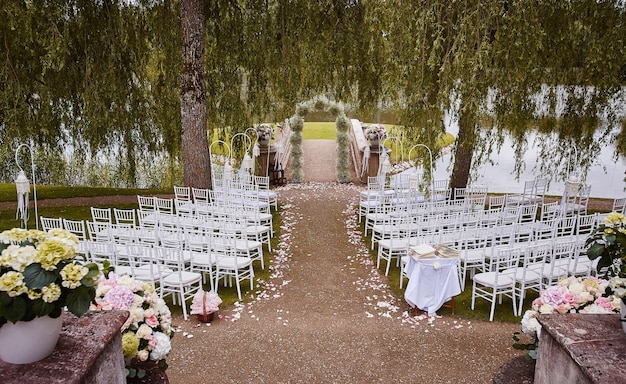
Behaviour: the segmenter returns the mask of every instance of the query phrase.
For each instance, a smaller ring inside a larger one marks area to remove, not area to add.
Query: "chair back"
[[[116,224],[126,224],[131,226],[134,228],[136,225],[136,211],[133,209],[123,209],[113,208],[114,215]]]
[[[48,217],[40,216],[40,221],[42,226],[42,230],[45,232],[51,231],[49,230],[53,229],[63,229],[63,219],[59,217],[60,218],[52,218]]]
[[[174,188],[175,198],[179,200],[190,201],[191,201],[192,197],[191,195],[191,191],[190,187],[182,186],[174,186]]]
[[[111,208],[104,208],[90,207],[91,214],[92,218],[92,221],[97,222],[106,222],[110,224],[112,224],[112,219]]]
[[[137,196],[139,208],[140,211],[147,211],[152,212],[156,211],[155,198],[152,196],[143,196],[139,195]]]

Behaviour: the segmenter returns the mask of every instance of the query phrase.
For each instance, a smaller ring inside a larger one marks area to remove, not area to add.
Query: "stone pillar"
[[[43,360],[31,364],[15,365],[0,361],[0,383],[7,384],[27,383],[32,384],[65,383],[122,384],[126,383],[125,366],[122,350],[120,329],[130,314],[126,311],[103,311],[101,312],[89,312],[79,318],[65,311],[61,334],[56,347],[52,354]]]
[[[540,337],[534,380],[534,384],[589,383],[624,383],[626,376],[626,336],[621,326],[619,315],[615,314],[552,314],[538,316],[538,321],[542,326]]]

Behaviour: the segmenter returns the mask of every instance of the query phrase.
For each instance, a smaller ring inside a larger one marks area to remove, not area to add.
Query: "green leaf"
[[[100,271],[96,263],[90,263],[84,266],[89,269],[89,271],[81,280],[81,284],[88,287],[94,287],[97,283],[97,278],[100,274]]]
[[[55,309],[55,305],[52,303],[47,303],[41,299],[37,299],[32,302],[32,307],[33,313],[37,316],[44,316],[48,315]]]
[[[80,286],[72,291],[68,294],[66,304],[69,311],[76,316],[79,317],[88,311],[90,303],[94,299],[95,295],[95,291],[91,288],[84,286]]]
[[[610,235],[605,236],[605,240],[608,246],[614,243],[616,239],[616,235],[612,234]]]
[[[613,265],[613,261],[609,258],[611,257],[603,257],[598,261],[597,268],[598,274],[603,268],[607,267],[610,271],[610,267]],[[607,272],[603,274],[603,276],[607,276],[609,273],[608,269]]]
[[[32,289],[39,289],[48,285],[56,280],[58,276],[56,272],[44,270],[39,263],[33,263],[26,267],[23,273],[26,286]]]
[[[137,372],[137,378],[141,379],[142,378],[146,376],[146,370],[144,369],[138,369]]]
[[[27,303],[25,298],[21,296],[13,298],[6,306],[3,302],[0,312],[4,318],[5,318],[9,321],[14,323],[23,319],[26,314],[27,310]]]

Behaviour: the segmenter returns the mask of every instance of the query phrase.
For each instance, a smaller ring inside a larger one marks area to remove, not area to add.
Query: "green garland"
[[[296,112],[290,119],[290,125],[293,132],[290,139],[292,145],[291,150],[291,156],[292,182],[299,183],[304,182],[304,174],[303,169],[304,163],[302,145],[302,132],[304,123],[304,119],[311,110],[320,110],[329,112],[335,118],[337,130],[336,138],[337,144],[337,154],[336,169],[337,181],[340,183],[347,183],[351,182],[351,178],[349,170],[350,163],[349,158],[350,138],[348,134],[350,122],[345,113],[343,104],[328,100],[325,96],[319,95],[308,101],[300,103],[296,106]]]

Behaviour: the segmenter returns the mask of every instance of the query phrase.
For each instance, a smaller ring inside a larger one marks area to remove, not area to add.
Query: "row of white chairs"
[[[559,279],[571,276],[590,276],[594,267],[594,263],[588,259],[581,248],[581,242],[575,239],[566,241],[538,243],[531,243],[525,246],[518,244],[494,248],[489,259],[485,261],[484,270],[473,277],[471,309],[475,309],[475,298],[481,298],[491,302],[490,317],[491,322],[493,319],[496,302],[502,303],[502,296],[508,296],[512,299],[513,312],[515,316],[520,316],[522,312],[524,299],[528,290],[539,292],[556,283]]]
[[[214,169],[212,179],[212,190],[224,192],[230,194],[237,194],[246,197],[251,197],[256,198],[265,203],[277,210],[277,203],[278,197],[276,192],[270,189],[270,180],[269,176],[257,176],[246,173],[232,173],[227,176],[221,171]]]

